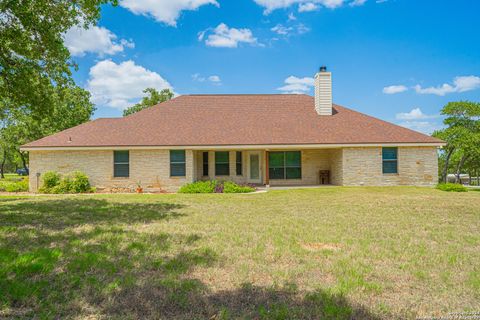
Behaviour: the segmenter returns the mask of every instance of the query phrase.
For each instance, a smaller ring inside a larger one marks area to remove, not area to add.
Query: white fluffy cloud
[[[444,96],[449,93],[459,93],[474,90],[480,88],[480,77],[474,76],[459,76],[454,79],[452,84],[444,84],[440,86],[423,88],[422,86],[418,85],[414,86],[415,91],[420,94],[432,94],[442,96]]]
[[[277,24],[275,27],[271,28],[271,30],[279,35],[287,37],[293,35],[298,35],[306,33],[310,31],[310,28],[307,27],[303,24],[302,23],[292,26],[285,26],[281,24]]]
[[[430,115],[424,114],[420,108],[414,108],[409,112],[396,114],[396,119],[401,121],[399,125],[410,129],[428,134],[430,134],[434,131],[441,128],[441,124],[431,120],[432,119],[439,118],[439,115]]]
[[[138,102],[143,95],[143,90],[148,87],[155,88],[159,90],[166,89],[172,89],[171,85],[157,73],[136,64],[130,60],[117,64],[110,60],[104,60],[99,62],[90,69],[90,77],[88,81],[87,88],[92,94],[92,102],[98,105],[103,105],[119,109],[123,109],[134,103]]]
[[[383,93],[386,94],[395,94],[407,91],[408,89],[406,86],[402,85],[391,85],[393,86],[388,86],[383,88]]]
[[[298,5],[299,12],[312,11],[316,10],[321,7],[324,7],[332,9],[339,7],[347,3],[351,4],[353,6],[357,6],[362,5],[367,1],[365,0],[306,0],[254,0],[257,4],[265,8],[264,14],[268,14],[275,10],[289,7],[293,5]]]
[[[157,21],[165,23],[171,26],[176,26],[177,19],[179,18],[181,12],[187,10],[195,10],[204,5],[210,5],[220,6],[216,0],[121,0],[119,5],[126,8],[135,14],[148,16],[153,18]]]
[[[208,80],[211,82],[216,83],[220,83],[221,81],[220,77],[217,75],[212,75],[208,77]]]
[[[420,108],[415,108],[410,111],[411,112],[404,113],[400,113],[396,114],[396,119],[401,120],[414,120],[429,119],[438,117],[439,116],[431,115],[427,115],[422,112]]]
[[[250,29],[243,28],[243,29],[230,28],[224,23],[220,23],[216,28],[212,29],[208,29],[199,33],[198,38],[199,41],[203,41],[205,38],[205,43],[207,46],[218,47],[234,48],[238,47],[239,43],[257,44],[257,40]]]
[[[108,55],[112,55],[122,51],[126,48],[133,48],[135,43],[122,39],[117,42],[117,36],[104,27],[92,26],[88,29],[84,29],[81,27],[73,27],[64,34],[65,44],[72,56],[83,56],[87,53],[95,53],[101,56]]]
[[[353,7],[356,6],[361,6],[365,4],[367,0],[355,0],[351,2],[350,3],[349,5]]]
[[[317,5],[314,3],[309,2],[307,3],[300,3],[298,9],[299,12],[307,12],[314,11],[318,9],[318,5]]]
[[[207,77],[205,77],[199,74],[200,73],[196,73],[192,75],[192,79],[195,81],[202,82],[208,81],[207,80],[213,84],[220,85],[221,83],[221,78],[217,75],[211,75]]]
[[[401,126],[412,130],[413,130],[427,134],[432,134],[435,130],[439,130],[443,127],[442,125],[434,122],[426,121],[404,121],[397,124]]]
[[[304,94],[309,92],[314,85],[314,79],[310,77],[299,78],[294,76],[290,76],[284,80],[285,85],[281,87],[280,87],[276,89],[282,92],[282,93],[295,94]]]

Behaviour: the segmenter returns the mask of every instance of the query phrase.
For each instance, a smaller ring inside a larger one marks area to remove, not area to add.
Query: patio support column
[[[189,183],[195,181],[195,160],[194,151],[192,150],[186,150],[186,182]]]

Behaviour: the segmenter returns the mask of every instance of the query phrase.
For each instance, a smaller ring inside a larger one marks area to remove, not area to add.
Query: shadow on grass
[[[138,222],[163,222],[183,216],[175,211],[183,206],[170,203],[121,203],[95,199],[76,199],[67,198],[38,201],[20,200],[16,202],[0,203],[0,302],[0,318],[90,318],[167,319],[353,319],[377,319],[362,307],[352,305],[343,296],[320,290],[306,294],[298,291],[294,285],[280,288],[268,288],[247,284],[230,290],[214,291],[201,280],[194,277],[192,272],[206,270],[217,265],[222,259],[216,252],[200,244],[201,236],[194,233],[171,234],[162,232],[145,232],[131,224]]]
[[[212,292],[199,280],[191,279],[177,279],[175,280],[162,280],[122,290],[115,295],[114,303],[105,304],[103,313],[113,317],[143,319],[153,318],[178,319],[334,319],[381,319],[363,307],[353,305],[343,296],[328,291],[318,290],[305,294],[288,287],[279,288],[255,286],[246,282],[242,287],[231,290]]]
[[[155,203],[129,203],[111,202],[101,199],[86,198],[82,199],[68,198],[64,199],[30,199],[23,201],[12,201],[6,202],[0,201],[1,208],[0,221],[0,226],[17,226],[26,227],[28,226],[53,230],[62,230],[68,227],[73,227],[85,224],[100,224],[104,223],[123,224],[130,224],[138,222],[144,222],[146,223],[158,220],[181,217],[180,216],[184,215],[175,211],[184,207],[179,204],[161,202]]]

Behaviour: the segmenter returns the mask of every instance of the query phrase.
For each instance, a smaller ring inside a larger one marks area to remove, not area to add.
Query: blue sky
[[[66,43],[79,67],[74,76],[78,84],[90,91],[97,106],[95,117],[121,117],[122,109],[140,100],[145,87],[172,88],[176,94],[205,93],[285,93],[290,92],[312,94],[312,78],[320,65],[326,65],[333,74],[333,94],[335,103],[420,131],[429,133],[441,126],[440,108],[450,101],[465,100],[480,101],[480,36],[477,23],[480,1],[464,0],[455,1],[421,0],[168,0],[121,0],[119,7],[103,6],[100,23],[86,31],[74,28],[65,35]]]

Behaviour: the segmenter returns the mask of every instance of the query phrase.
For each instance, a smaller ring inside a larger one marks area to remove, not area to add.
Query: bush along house
[[[332,103],[332,74],[323,66],[315,76],[315,97],[301,94],[183,95],[123,118],[100,118],[24,145],[21,149],[30,153],[30,190],[34,192],[41,184],[41,175],[47,171],[69,172],[79,170],[87,174],[92,185],[100,190],[116,188],[135,189],[139,181],[147,191],[175,191],[185,183],[213,179],[273,186],[292,185],[387,186],[405,185],[430,186],[437,183],[437,149],[443,145],[443,141],[375,118]]]

